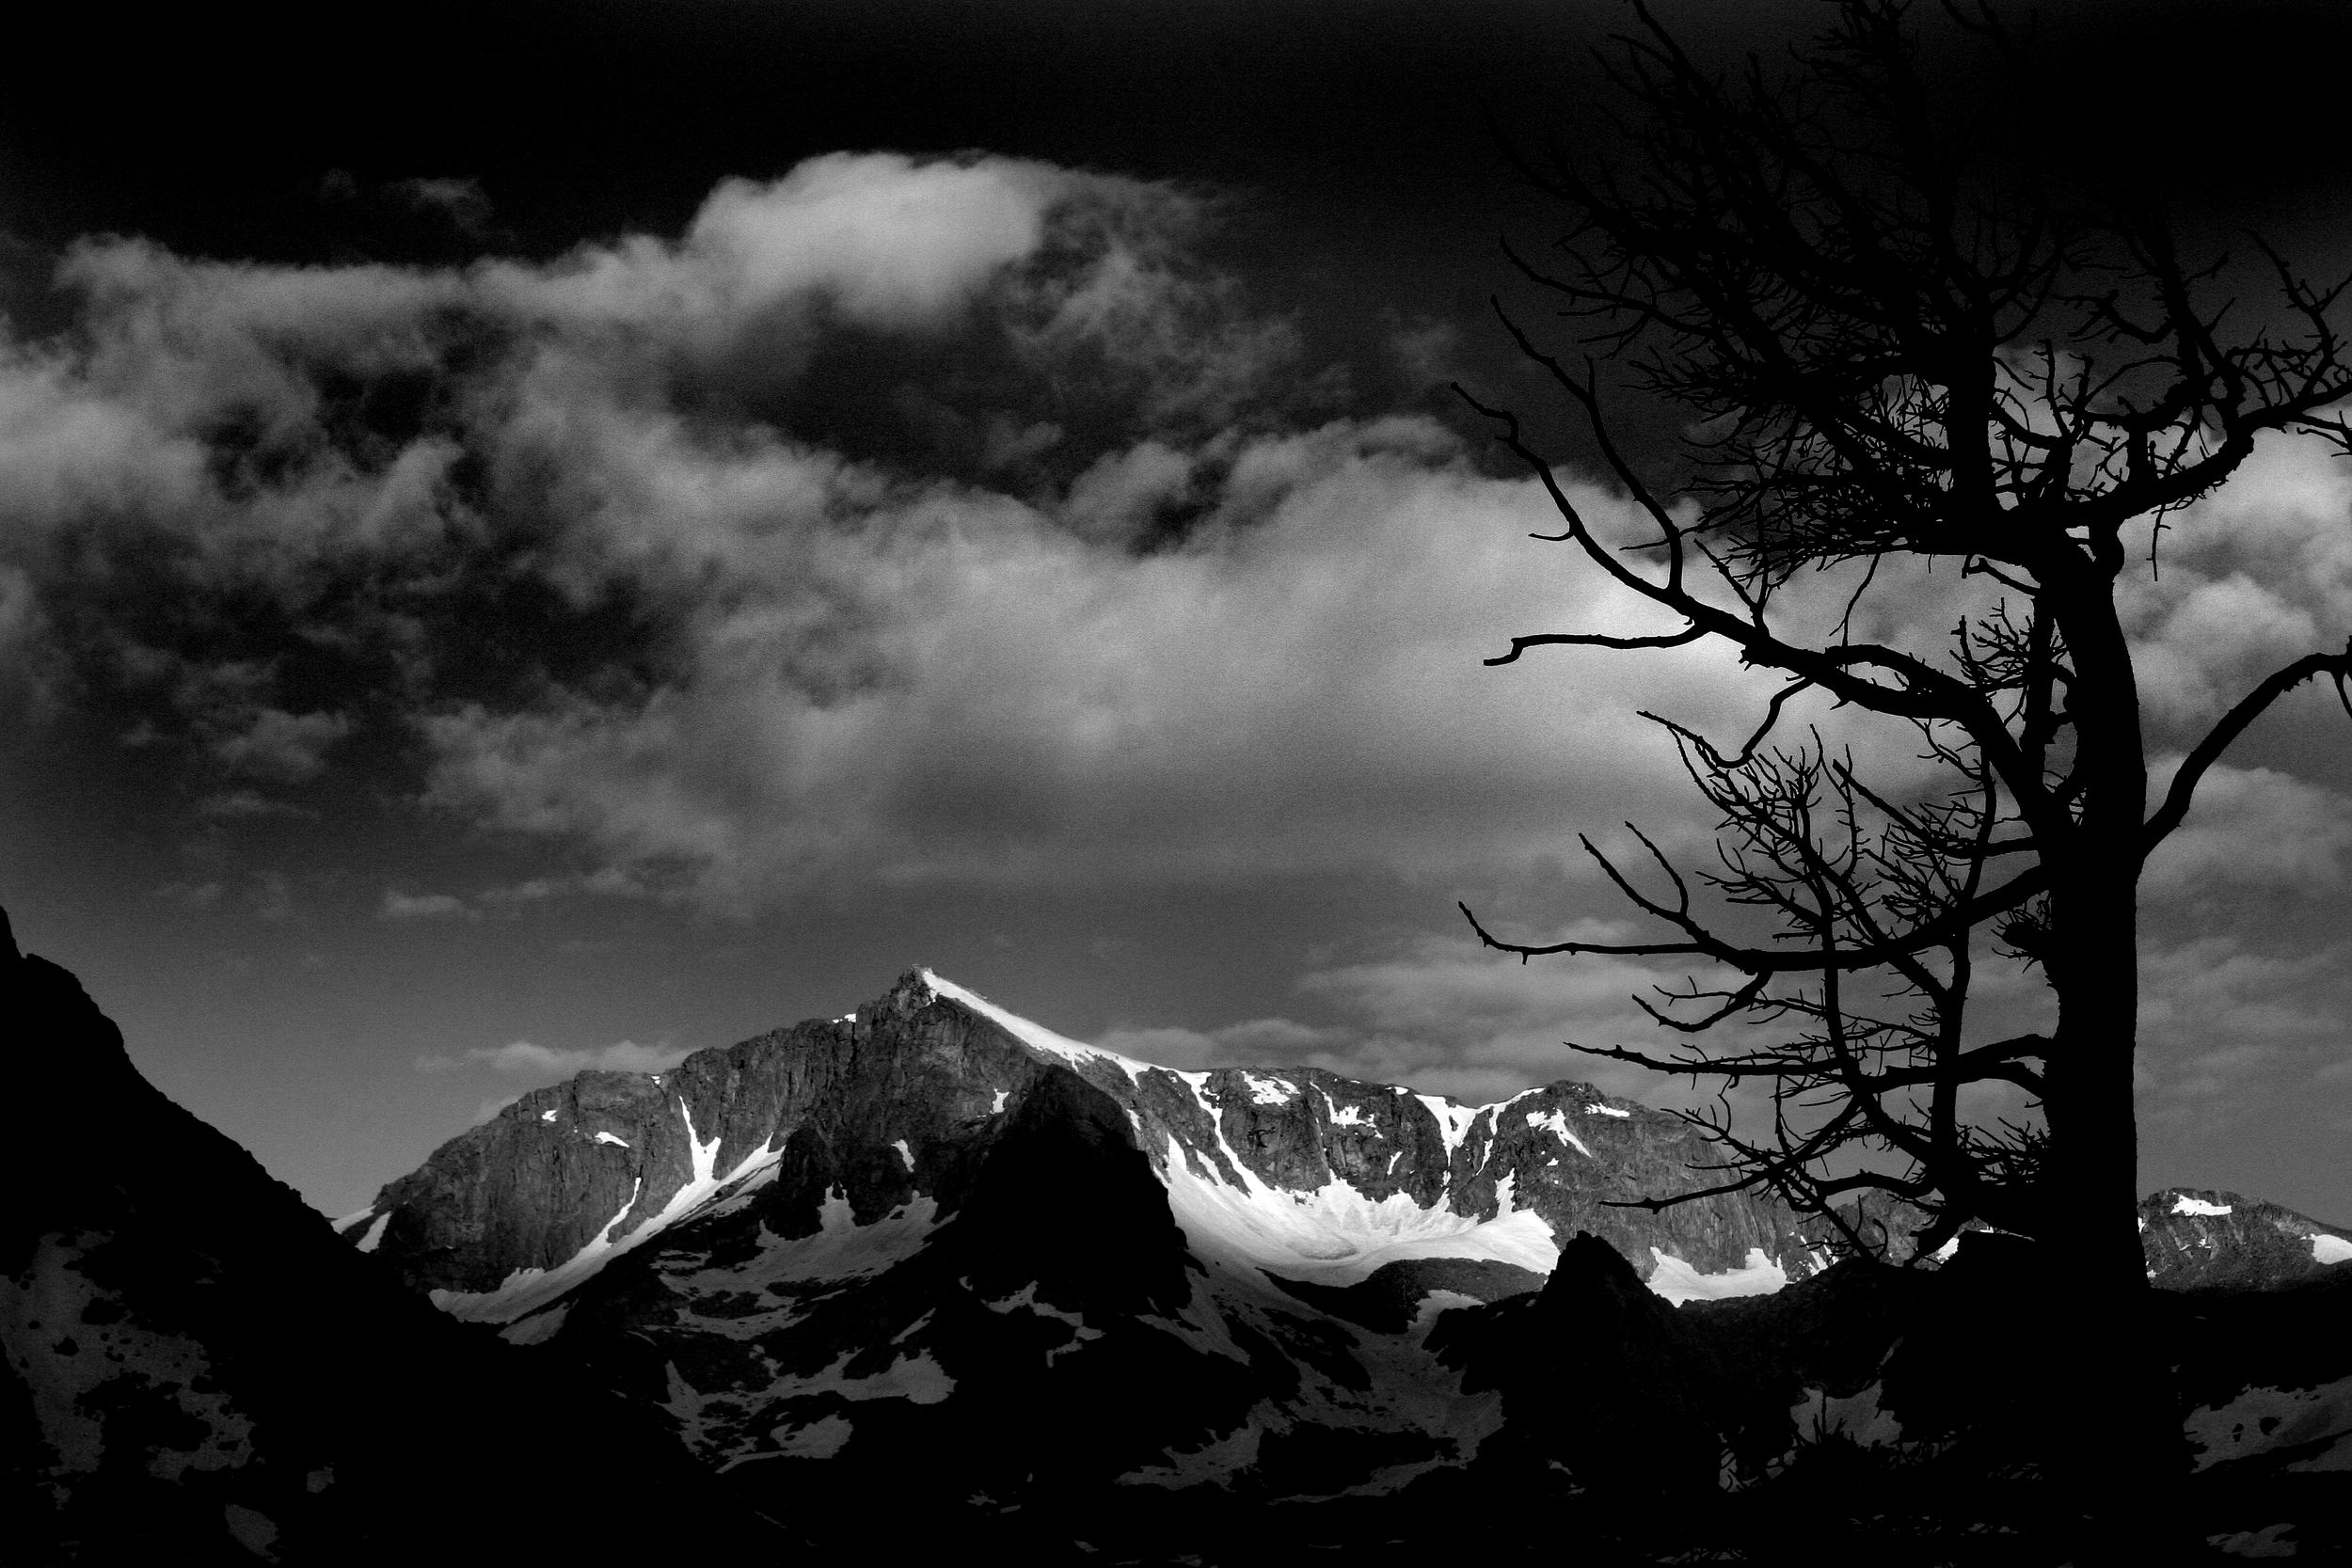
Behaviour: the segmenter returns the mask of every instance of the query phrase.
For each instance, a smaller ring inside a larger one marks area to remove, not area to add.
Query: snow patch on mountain
[[[779,1426],[773,1433],[779,1455],[815,1459],[832,1458],[845,1445],[853,1433],[853,1423],[838,1414],[831,1414],[804,1426]]]
[[[818,1212],[819,1228],[810,1236],[783,1238],[760,1225],[755,1258],[727,1267],[671,1276],[671,1288],[686,1294],[739,1292],[787,1282],[841,1281],[881,1275],[917,1253],[939,1224],[938,1203],[930,1196],[921,1196],[866,1225],[858,1224],[844,1190],[837,1186],[828,1192]]]
[[[1677,1306],[1692,1299],[1719,1299],[1775,1292],[1788,1284],[1788,1276],[1778,1260],[1768,1257],[1759,1246],[1750,1248],[1743,1267],[1714,1274],[1704,1274],[1680,1258],[1667,1256],[1654,1245],[1650,1250],[1656,1265],[1647,1282],[1649,1290]]]
[[[357,1250],[362,1253],[373,1253],[380,1243],[392,1215],[389,1211],[377,1215],[366,1232],[356,1244]]]
[[[1102,1338],[1101,1332],[1087,1325],[1082,1316],[1037,1299],[1038,1282],[1033,1281],[1009,1298],[984,1301],[980,1304],[992,1311],[1003,1314],[1023,1310],[1060,1322],[1073,1328],[1080,1339]]]
[[[1322,1092],[1327,1110],[1327,1120],[1333,1127],[1349,1127],[1374,1125],[1373,1118],[1365,1115],[1361,1108],[1354,1105],[1339,1106],[1327,1090]]]
[[[1132,1081],[1152,1065],[1067,1038],[989,1002],[985,998],[926,969],[919,972],[935,995],[957,1002],[994,1022],[1025,1044],[1076,1067],[1094,1060],[1114,1065]]]
[[[1256,1465],[1263,1431],[1254,1411],[1250,1419],[1226,1435],[1189,1451],[1163,1450],[1169,1463],[1164,1465],[1146,1466],[1118,1478],[1119,1484],[1161,1486],[1172,1490],[1222,1481],[1229,1476]]]
[[[1589,1114],[1596,1114],[1619,1118],[1630,1118],[1633,1113],[1631,1111],[1598,1102],[1586,1104],[1585,1109]]]
[[[1901,1424],[1893,1414],[1882,1407],[1882,1385],[1876,1382],[1851,1395],[1833,1397],[1823,1386],[1807,1388],[1804,1398],[1789,1411],[1801,1445],[1839,1435],[1865,1448],[1890,1446],[1902,1441]]]
[[[1297,1092],[1294,1086],[1280,1079],[1245,1071],[1243,1077],[1250,1091],[1254,1102],[1263,1105],[1283,1105],[1295,1098]]]
[[[631,1196],[596,1234],[571,1258],[551,1270],[527,1268],[515,1270],[493,1291],[474,1292],[436,1290],[429,1293],[434,1305],[462,1321],[507,1323],[537,1309],[596,1273],[612,1255],[628,1249],[634,1242],[615,1243],[612,1233],[633,1209],[644,1184],[641,1176],[633,1184]]]
[[[2224,1216],[2233,1212],[2233,1206],[2225,1204],[2217,1204],[2184,1194],[2177,1197],[2170,1212],[2181,1215]]]
[[[570,1304],[566,1303],[516,1321],[500,1330],[500,1337],[512,1345],[531,1345],[544,1343],[560,1331],[570,1311]]]
[[[2313,1234],[2311,1238],[2313,1259],[2318,1264],[2328,1265],[2352,1260],[2352,1240],[2324,1232]]]
[[[2201,1471],[2224,1462],[2337,1438],[2328,1449],[2289,1467],[2299,1470],[2341,1467],[2352,1460],[2352,1448],[2343,1440],[2352,1434],[2352,1377],[2311,1388],[2250,1387],[2221,1405],[2200,1407],[2187,1418],[2186,1429],[2192,1447],[2199,1451],[2193,1467]]]
[[[1447,1097],[1416,1094],[1416,1098],[1428,1109],[1438,1123],[1443,1137],[1446,1155],[1450,1159],[1462,1143],[1477,1118],[1494,1107],[1464,1107]]]
[[[657,1212],[616,1238],[614,1232],[635,1209],[645,1185],[642,1176],[635,1180],[630,1198],[578,1253],[551,1270],[517,1269],[491,1291],[472,1292],[435,1290],[430,1295],[436,1306],[464,1321],[508,1323],[551,1303],[603,1268],[612,1259],[638,1246],[700,1211],[755,1176],[771,1172],[782,1153],[782,1143],[773,1139],[751,1152],[723,1176],[715,1168],[723,1138],[700,1139],[690,1109],[682,1096],[678,1102],[691,1153],[691,1174]]]
[[[1414,1320],[1407,1334],[1416,1338],[1424,1337],[1439,1313],[1453,1308],[1480,1307],[1486,1304],[1478,1297],[1444,1289],[1436,1289],[1428,1291],[1418,1304]]]
[[[1530,1128],[1549,1130],[1559,1139],[1574,1148],[1587,1158],[1594,1158],[1592,1151],[1567,1124],[1564,1113],[1556,1109],[1546,1114],[1527,1113],[1525,1121]]]
[[[1341,1285],[1357,1283],[1387,1262],[1421,1258],[1490,1259],[1548,1274],[1559,1257],[1549,1225],[1532,1212],[1502,1212],[1491,1222],[1458,1213],[1443,1204],[1423,1208],[1401,1192],[1375,1201],[1336,1176],[1320,1188],[1298,1192],[1268,1186],[1236,1160],[1241,1185],[1193,1175],[1175,1138],[1169,1137],[1166,1173],[1170,1208],[1197,1253],[1214,1253],[1290,1277]]]
[[[950,1397],[957,1384],[928,1350],[899,1355],[884,1370],[864,1378],[848,1377],[844,1371],[857,1353],[846,1352],[824,1370],[803,1377],[785,1376],[772,1387],[771,1397],[787,1399],[832,1392],[851,1401],[901,1398],[918,1405],[937,1403]]]

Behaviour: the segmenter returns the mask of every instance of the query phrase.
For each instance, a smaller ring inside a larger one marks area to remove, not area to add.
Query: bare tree
[[[1707,1134],[1724,1157],[1705,1170],[1721,1180],[1666,1196],[1625,1201],[1652,1212],[1721,1193],[1768,1187],[1801,1212],[1826,1221],[1840,1250],[1916,1259],[1938,1248],[1971,1219],[2030,1235],[2043,1222],[2035,1198],[2046,1134],[2034,1117],[1980,1124],[1962,1103],[1965,1087],[1999,1081],[2039,1101],[2048,1039],[2035,1032],[1972,1046],[1965,1032],[1975,960],[1971,927],[1951,918],[1979,896],[1997,829],[2015,826],[1987,764],[1920,724],[1924,753],[1952,777],[1953,793],[1905,806],[1890,801],[1813,739],[1727,757],[1692,731],[1661,720],[1673,732],[1696,791],[1720,813],[1719,864],[1688,876],[1649,845],[1671,902],[1645,894],[1600,851],[1587,847],[1627,897],[1647,915],[1704,943],[1723,941],[1694,909],[1691,882],[1712,888],[1724,905],[1766,911],[1789,950],[1816,964],[1807,986],[1776,970],[1754,969],[1730,987],[1682,986],[1636,1002],[1663,1027],[1696,1036],[1731,1021],[1794,1027],[1763,1046],[1661,1055],[1622,1046],[1575,1046],[1587,1053],[1723,1083],[1717,1105],[1677,1113]],[[1730,1086],[1763,1085],[1772,1120],[1761,1132],[1744,1132],[1731,1117]],[[1886,1218],[1909,1211],[1926,1219],[1897,1249]],[[1909,950],[1893,938],[1932,927],[1944,934],[1926,949]],[[1875,949],[1882,961],[1856,974],[1844,960]]]
[[[1621,943],[1511,942],[1471,924],[1503,952],[1677,958],[1736,977],[1663,995],[1653,1014],[1684,1032],[1778,1021],[1795,1027],[1772,1048],[1604,1055],[1768,1085],[1779,1116],[1762,1136],[1720,1125],[1726,1185],[1771,1184],[1815,1211],[1871,1189],[1920,1204],[1931,1247],[1969,1218],[2066,1243],[2052,1290],[2073,1303],[2125,1303],[2146,1288],[2136,1224],[2137,886],[2151,852],[2184,823],[2205,774],[2257,717],[2304,681],[2352,676],[2352,649],[2312,652],[2254,685],[2194,747],[2153,801],[2137,682],[2117,597],[2125,572],[2154,569],[2164,518],[2237,470],[2265,432],[2305,432],[2351,451],[2352,374],[2330,315],[2344,284],[2322,289],[2256,243],[2278,302],[2265,322],[2235,329],[2217,284],[2226,261],[2186,261],[2152,203],[2066,206],[2046,195],[2029,158],[2001,158],[1941,126],[1899,0],[1842,0],[1834,27],[1784,76],[1755,61],[1728,77],[1703,69],[1639,2],[1613,63],[1627,154],[1597,169],[1551,146],[1524,161],[1526,174],[1578,214],[1553,259],[1513,259],[1574,326],[1575,358],[1502,317],[1522,351],[1586,418],[1602,458],[1652,532],[1630,550],[1596,531],[1513,412],[1470,400],[1547,486],[1565,526],[1554,537],[1625,594],[1675,619],[1655,637],[1565,631],[1516,637],[1496,665],[1554,644],[1634,651],[1709,642],[1785,679],[1755,735],[1732,752],[1671,724],[1692,779],[1724,824],[1709,909],[1654,844],[1645,867],[1595,859],[1659,934]],[[1788,700],[1803,692],[1913,727],[1944,786],[1896,799],[1812,738],[1772,739]],[[1898,557],[1949,562],[1979,598],[1941,656],[1855,638],[1851,626]],[[1599,361],[1694,417],[1693,460],[1678,495],[1655,485],[1611,435]],[[1973,966],[1994,958],[2038,967],[2056,1004],[2048,1033],[1970,1044],[1965,1006]],[[1962,1114],[1968,1086],[1996,1081],[2024,1089],[2036,1115],[1986,1130]],[[1836,568],[1858,578],[1841,619],[1795,613],[1799,577]],[[1991,12],[1946,11],[1993,59],[2015,61],[2017,47]],[[1779,922],[1758,939],[1743,906]]]

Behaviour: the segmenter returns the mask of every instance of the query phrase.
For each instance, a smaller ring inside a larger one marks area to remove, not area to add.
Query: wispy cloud
[[[1570,1043],[1600,1047],[1626,1044],[1669,1052],[1677,1045],[1631,1000],[1681,974],[1621,958],[1562,959],[1527,966],[1461,937],[1430,936],[1400,941],[1378,958],[1308,970],[1297,987],[1331,1022],[1311,1024],[1285,1018],[1259,1019],[1204,1031],[1161,1027],[1113,1029],[1097,1041],[1106,1049],[1175,1067],[1304,1065],[1477,1101],[1500,1100],[1526,1087],[1567,1078],[1589,1082],[1605,1091],[1662,1104],[1690,1102],[1689,1093],[1653,1073],[1581,1053]],[[1622,941],[1629,933],[1619,925],[1586,921],[1538,934],[1539,940]]]
[[[378,911],[380,918],[390,920],[421,920],[478,917],[463,899],[452,895],[437,893],[410,895],[388,888],[384,894]]]
[[[2252,887],[2310,892],[2335,886],[2343,880],[2343,855],[2352,847],[2352,798],[2271,768],[2217,765],[2201,780],[2190,816],[2151,857],[2141,885],[2145,896],[2176,901],[2222,890]],[[2180,758],[2161,758],[2152,782],[2158,792],[2168,784]]]
[[[307,816],[314,814],[289,802],[262,796],[252,789],[237,789],[210,794],[199,800],[197,810],[201,816],[222,819],[256,818],[278,816]]]
[[[428,1055],[418,1058],[419,1071],[443,1073],[463,1068],[485,1069],[500,1075],[541,1083],[557,1082],[589,1070],[644,1073],[668,1070],[691,1053],[691,1048],[664,1045],[644,1045],[626,1040],[596,1049],[558,1049],[520,1040],[495,1047],[470,1049],[458,1056]]]

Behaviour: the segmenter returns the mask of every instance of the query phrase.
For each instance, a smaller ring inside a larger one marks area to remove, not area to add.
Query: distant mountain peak
[[[2149,1195],[2139,1205],[2138,1223],[2151,1282],[2169,1290],[2273,1290],[2318,1279],[2336,1266],[2352,1262],[2352,1227],[2328,1225],[2273,1203],[2212,1189],[2171,1187]]]

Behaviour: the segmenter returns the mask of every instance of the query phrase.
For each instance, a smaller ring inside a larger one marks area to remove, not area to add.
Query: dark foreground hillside
[[[0,1212],[0,1325],[9,1374],[0,1381],[0,1554],[12,1563],[472,1562],[668,1550],[685,1519],[702,1534],[774,1555],[794,1538],[742,1506],[621,1402],[516,1354],[488,1331],[452,1322],[333,1236],[327,1223],[230,1141],[162,1096],[130,1065],[118,1032],[62,968],[18,953],[0,915],[0,1006],[17,1114],[17,1187]]]
[[[1588,1237],[1572,1242],[1543,1291],[1439,1314],[1427,1342],[1464,1374],[1464,1392],[1501,1391],[1505,1421],[1466,1465],[1436,1468],[1392,1493],[1271,1498],[1239,1488],[1033,1491],[1015,1508],[944,1497],[920,1475],[951,1456],[909,1453],[900,1466],[805,1465],[736,1470],[730,1480],[807,1525],[825,1552],[853,1555],[868,1545],[877,1515],[942,1549],[985,1548],[1036,1561],[1279,1565],[1325,1560],[1425,1565],[1434,1554],[1471,1562],[2045,1564],[2151,1560],[2085,1554],[2067,1497],[2043,1479],[2055,1445],[2113,1442],[2109,1413],[2083,1403],[2034,1335],[2032,1247],[1990,1237],[1934,1275],[1852,1261],[1770,1296],[1670,1306],[1645,1289],[1621,1255]],[[2284,1291],[2152,1294],[2148,1308],[2178,1354],[2188,1472],[2165,1493],[2164,1561],[2352,1560],[2352,1280],[2336,1277]]]

